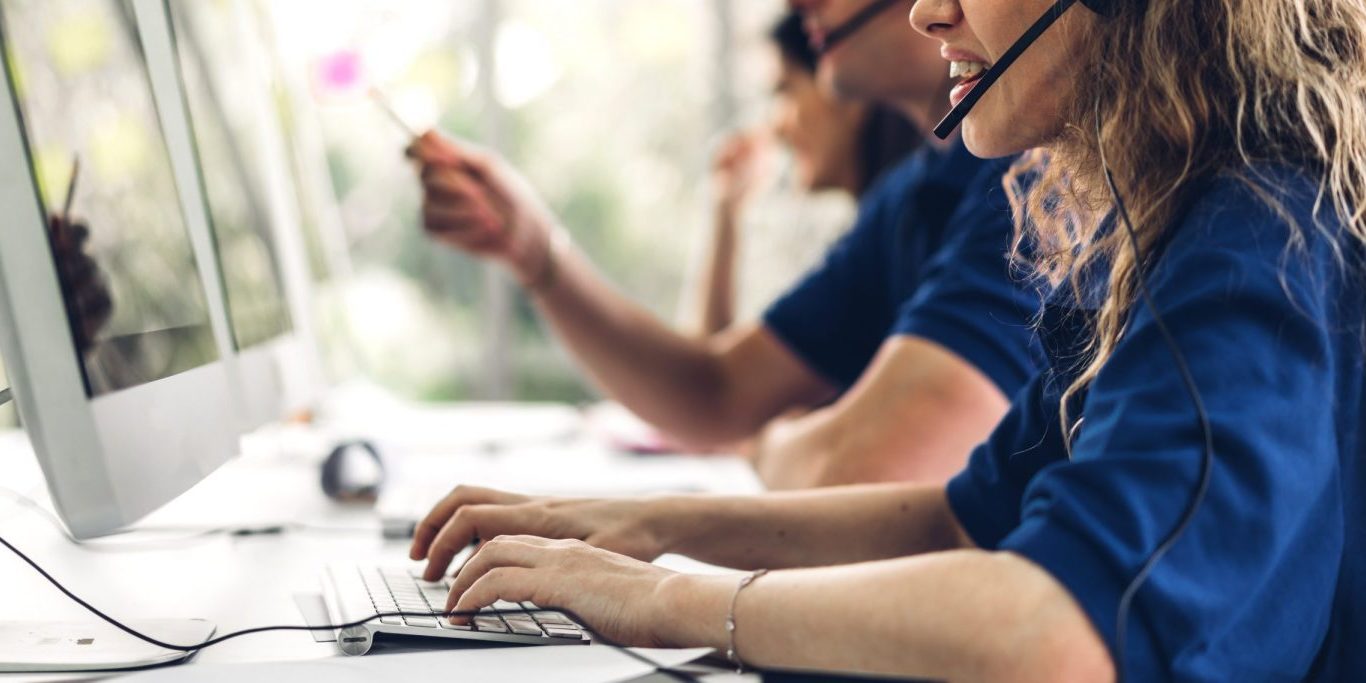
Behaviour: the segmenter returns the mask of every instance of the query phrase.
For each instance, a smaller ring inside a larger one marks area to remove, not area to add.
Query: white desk
[[[374,510],[342,507],[324,498],[319,487],[317,466],[331,437],[368,435],[354,420],[346,428],[324,427],[320,432],[279,428],[252,436],[244,446],[247,453],[150,518],[145,526],[250,526],[291,521],[342,527],[375,527],[375,534],[323,535],[308,533],[237,539],[220,537],[137,552],[106,553],[73,546],[37,514],[0,497],[0,532],[77,593],[118,618],[204,618],[215,622],[220,633],[254,626],[303,623],[293,600],[295,593],[317,593],[319,572],[329,562],[404,563],[408,544],[381,540]],[[402,474],[431,480],[445,472],[462,483],[569,492],[577,488],[607,494],[604,484],[641,491],[670,487],[671,479],[683,488],[725,492],[758,491],[758,482],[743,464],[728,458],[694,459],[627,456],[608,452],[571,429],[569,409],[468,406],[434,409],[400,419],[401,433],[383,433],[383,425],[374,425],[378,442],[391,444]],[[78,620],[91,618],[13,556],[5,552],[0,558],[0,620]],[[333,644],[316,643],[305,633],[269,633],[233,641],[200,653],[192,664],[305,660],[338,656]],[[22,434],[0,434],[0,483],[46,502],[39,471]],[[452,445],[443,448],[434,434],[449,424]],[[475,453],[463,442],[479,430]],[[443,485],[423,494],[434,498],[448,487]],[[511,447],[499,450],[500,428]],[[531,486],[516,486],[519,473]]]

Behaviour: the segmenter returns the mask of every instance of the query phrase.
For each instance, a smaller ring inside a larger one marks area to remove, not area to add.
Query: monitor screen
[[[34,179],[49,223],[48,231],[89,396],[97,396],[161,379],[213,362],[218,358],[205,294],[195,259],[167,145],[162,131],[130,0],[0,0],[0,33],[8,78],[20,111]],[[64,215],[70,193],[71,213]]]
[[[237,38],[233,3],[220,0],[173,0],[168,2],[186,100],[199,160],[199,165],[236,347],[244,350],[290,333],[292,325],[283,291],[277,249],[271,234],[271,213],[259,161],[255,156],[253,96],[262,97],[245,67],[247,45]]]

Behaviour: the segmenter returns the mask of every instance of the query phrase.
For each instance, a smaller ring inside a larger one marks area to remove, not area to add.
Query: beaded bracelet
[[[726,621],[726,629],[728,633],[729,645],[727,652],[727,657],[736,667],[736,674],[744,673],[744,664],[738,654],[736,646],[736,624],[735,615],[739,597],[741,592],[755,581],[768,573],[768,569],[760,569],[747,575],[740,580],[733,595],[728,615]]]

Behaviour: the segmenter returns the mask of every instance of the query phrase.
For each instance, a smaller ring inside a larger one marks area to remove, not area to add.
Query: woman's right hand
[[[415,561],[428,560],[424,578],[433,582],[446,573],[453,559],[472,543],[507,535],[533,536],[550,539],[576,539],[597,547],[644,561],[652,561],[669,550],[656,521],[662,517],[663,499],[614,499],[604,500],[536,498],[475,487],[460,486],[438,503],[416,528],[410,556]]]
[[[761,168],[768,141],[767,135],[761,131],[748,131],[735,134],[721,146],[713,163],[712,176],[718,205],[729,211],[739,211],[758,190],[762,174]]]

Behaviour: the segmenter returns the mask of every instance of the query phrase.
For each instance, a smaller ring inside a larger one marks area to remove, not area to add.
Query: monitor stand
[[[91,620],[78,622],[0,621],[0,673],[43,673],[123,670],[174,663],[189,659],[194,653],[166,650],[143,642],[102,621]],[[211,622],[194,619],[147,620],[127,622],[131,628],[171,643],[198,643],[208,640],[216,630]]]

